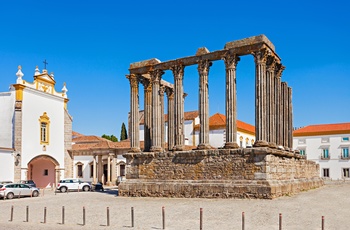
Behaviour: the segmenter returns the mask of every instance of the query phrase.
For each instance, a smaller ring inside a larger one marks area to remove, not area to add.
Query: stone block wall
[[[129,166],[127,172],[127,180],[119,185],[119,194],[123,196],[155,196],[178,197],[240,197],[271,198],[287,194],[295,193],[304,190],[321,186],[323,182],[318,176],[319,165],[311,161],[308,161],[301,156],[290,152],[267,148],[252,148],[248,149],[233,149],[197,150],[182,152],[144,153],[135,153],[124,155],[127,159]]]

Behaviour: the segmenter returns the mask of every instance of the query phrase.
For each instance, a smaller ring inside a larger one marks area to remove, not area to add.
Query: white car
[[[56,189],[63,193],[68,191],[69,190],[76,190],[89,191],[91,190],[91,186],[89,183],[80,181],[79,179],[72,178],[68,178],[66,179],[60,180],[58,184]]]
[[[0,184],[0,197],[4,198],[5,196],[7,199],[11,199],[15,197],[19,197],[30,196],[35,197],[39,196],[39,189],[35,187],[31,187],[25,184],[19,183],[11,183],[9,184]]]

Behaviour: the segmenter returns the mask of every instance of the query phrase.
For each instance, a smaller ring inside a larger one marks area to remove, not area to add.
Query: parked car
[[[31,196],[35,197],[39,196],[39,189],[35,187],[31,187],[25,184],[19,183],[12,183],[10,184],[0,184],[0,197],[4,198],[5,197],[8,199],[13,199],[11,198],[18,197]]]
[[[78,190],[89,191],[91,190],[91,186],[89,183],[80,181],[79,179],[72,178],[68,178],[66,179],[60,180],[58,184],[56,189],[63,193],[68,191],[69,190]]]
[[[36,185],[34,181],[32,180],[21,180],[20,183],[25,184],[31,187],[36,187]]]
[[[103,184],[100,182],[99,182],[95,184],[92,184],[92,191],[104,191]]]

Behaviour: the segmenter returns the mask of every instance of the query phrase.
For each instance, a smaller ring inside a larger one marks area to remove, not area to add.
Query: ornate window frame
[[[78,162],[75,164],[76,168],[76,178],[83,178],[84,175],[83,170],[84,172],[83,168],[84,164],[83,163],[79,161],[80,162]],[[81,175],[79,175],[80,173],[80,169],[79,169],[81,166]]]
[[[40,135],[40,144],[45,145],[49,145],[50,135],[50,119],[45,111],[42,116],[41,115],[39,119]]]

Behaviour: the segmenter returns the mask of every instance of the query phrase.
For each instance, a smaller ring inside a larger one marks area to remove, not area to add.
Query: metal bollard
[[[29,206],[26,206],[26,221],[24,222],[29,222]]]
[[[280,212],[279,217],[279,230],[282,230],[282,215]]]
[[[324,216],[322,216],[322,225],[321,229],[324,230],[324,226],[325,220]]]
[[[83,206],[83,227],[85,224],[85,219],[86,221],[85,216],[85,206]]]
[[[245,214],[246,213],[242,212],[242,230],[246,229],[245,228]]]
[[[200,230],[204,229],[203,228],[203,210],[204,209],[200,208]]]
[[[20,199],[21,192],[19,192],[18,199]]]
[[[109,207],[107,207],[107,226],[110,226],[110,219],[109,216],[110,218],[109,213]]]
[[[45,206],[44,208],[44,221],[43,222],[45,225],[46,221],[46,217],[47,211],[45,210],[47,210]]]
[[[134,209],[135,208],[131,207],[131,227],[134,227]]]
[[[163,205],[162,210],[162,229],[165,229],[165,209]]]
[[[10,216],[10,220],[8,220],[12,222],[13,220],[13,210],[14,208],[12,204],[11,209]]]
[[[62,224],[64,224],[65,220],[65,208],[66,207],[62,206]]]

